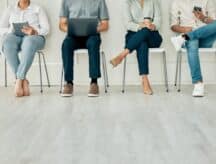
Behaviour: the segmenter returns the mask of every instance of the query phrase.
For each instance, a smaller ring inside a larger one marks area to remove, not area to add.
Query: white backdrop
[[[55,85],[59,84],[60,79],[61,63],[61,55],[60,50],[61,44],[65,34],[61,33],[58,29],[58,24],[59,18],[58,16],[60,8],[61,0],[33,0],[43,6],[48,13],[52,29],[50,34],[47,39],[47,43],[45,51],[51,83]],[[106,54],[108,62],[111,57],[119,52],[123,48],[124,44],[124,40],[125,30],[123,24],[121,15],[122,5],[122,0],[107,0],[110,16],[110,30],[106,33],[102,34],[103,43],[102,46]],[[161,31],[164,38],[163,47],[167,48],[167,52],[168,74],[170,83],[173,83],[175,73],[175,69],[176,55],[174,50],[170,42],[170,38],[173,34],[169,28],[169,5],[173,0],[161,0],[161,4],[163,12],[163,25]],[[216,57],[212,54],[201,54],[202,69],[206,83],[216,83]],[[88,76],[88,64],[87,55],[83,54],[76,57],[75,72],[75,80],[77,84],[88,84],[89,81]],[[150,69],[151,73],[150,77],[153,84],[163,84],[163,74],[162,59],[159,55],[154,54],[150,56]],[[140,83],[138,74],[136,57],[132,55],[128,58],[127,81],[128,84],[138,84]],[[121,84],[122,78],[122,66],[120,66],[116,69],[113,69],[108,63],[108,72],[110,83],[114,85],[118,85]],[[37,58],[35,58],[35,62],[28,75],[28,77],[33,84],[37,84],[39,81],[39,75],[37,62]],[[190,79],[188,65],[185,57],[183,63],[182,78],[184,84],[192,83]],[[4,70],[3,61],[0,57],[0,85],[3,85],[4,81]],[[0,16],[6,7],[6,0],[0,0]],[[9,84],[12,84],[14,82],[14,78],[9,69],[8,73],[9,75]],[[12,0],[9,2],[13,4]]]

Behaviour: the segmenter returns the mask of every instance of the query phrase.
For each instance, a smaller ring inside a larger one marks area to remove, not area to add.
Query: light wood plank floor
[[[45,89],[43,96],[39,92],[39,88],[32,88],[33,94],[30,98],[17,99],[12,96],[13,92],[12,88],[0,88],[0,164],[216,164],[216,86],[207,86],[207,94],[205,98],[200,98],[196,99],[191,97],[192,86],[184,86],[182,93],[178,93],[174,90],[170,93],[165,93],[162,86],[154,86],[155,96],[144,96],[140,91],[140,87],[128,87],[126,94],[122,94],[119,87],[112,87],[112,92],[106,95],[102,93],[101,97],[93,99],[86,96],[88,89],[87,87],[79,87],[75,88],[75,96],[72,98],[61,98],[58,94],[58,88]]]

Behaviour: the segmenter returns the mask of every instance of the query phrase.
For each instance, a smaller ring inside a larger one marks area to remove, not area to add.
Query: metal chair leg
[[[103,71],[104,83],[105,93],[107,93],[107,85],[106,75],[105,71],[106,73],[105,68],[105,62],[104,53],[101,53],[102,63]]]
[[[40,57],[41,53],[39,51],[38,54],[39,63],[38,61],[39,65],[40,81],[40,92],[43,93],[43,89],[42,78],[42,74],[41,61],[41,55]]]
[[[104,57],[104,61],[105,69],[106,80],[107,88],[109,87],[109,82],[108,73],[106,60],[106,56],[104,52],[102,52]]]
[[[163,55],[164,71],[165,82],[166,92],[169,92],[169,88],[168,79],[167,66],[166,56],[166,52],[164,52]]]
[[[181,71],[182,63],[182,55],[183,54],[179,53],[179,79],[177,80],[179,80],[178,84],[179,82],[178,87],[178,92],[181,92],[181,75],[182,71],[181,73],[182,69]]]
[[[47,79],[48,87],[50,88],[51,87],[50,83],[49,74],[48,76],[48,71],[46,63],[45,56],[43,52],[41,52],[42,57],[43,59],[44,67]]]
[[[122,93],[125,93],[125,88],[126,74],[126,67],[127,61],[127,57],[125,57],[124,62],[123,71],[123,75],[122,88]]]
[[[61,77],[60,86],[59,94],[60,93],[61,95],[62,92],[63,82],[64,70],[62,65]]]
[[[179,69],[178,71],[179,67],[179,53],[177,53],[176,62],[176,70],[175,77],[175,81],[174,85],[177,86],[178,76]]]
[[[5,87],[9,86],[7,84],[7,63],[6,58],[4,62],[5,68]]]

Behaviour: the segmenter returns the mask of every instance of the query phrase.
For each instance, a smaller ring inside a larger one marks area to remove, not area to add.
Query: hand
[[[151,23],[151,24],[146,27],[152,31],[155,31],[156,30],[156,26],[155,25]]]
[[[98,33],[107,31],[109,28],[109,24],[108,20],[103,20],[98,23],[97,31]]]
[[[140,27],[143,28],[147,28],[152,31],[153,31],[157,28],[156,27],[154,24],[150,23],[139,23]]]
[[[196,18],[197,18],[201,21],[203,21],[205,18],[205,16],[202,11],[193,11],[194,14]]]
[[[101,31],[101,22],[99,22],[97,28],[97,32],[100,33]]]
[[[22,30],[23,33],[27,35],[38,35],[38,33],[33,27],[29,26],[24,26]]]

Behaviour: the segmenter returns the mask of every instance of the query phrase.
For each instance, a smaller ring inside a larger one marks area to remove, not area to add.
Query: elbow
[[[170,29],[175,32],[176,30],[175,31],[175,26],[171,26]]]

